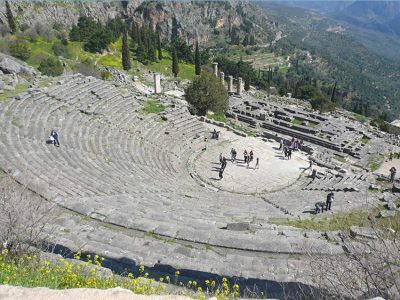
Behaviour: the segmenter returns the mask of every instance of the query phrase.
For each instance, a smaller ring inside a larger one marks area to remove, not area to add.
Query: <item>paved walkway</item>
[[[303,153],[297,152],[293,152],[291,160],[287,160],[278,148],[279,144],[275,142],[264,142],[260,138],[250,137],[241,137],[226,129],[209,124],[205,124],[210,131],[215,129],[221,132],[219,142],[214,144],[212,140],[206,151],[203,152],[196,161],[196,170],[203,180],[223,190],[242,193],[257,193],[271,191],[280,189],[293,183],[297,180],[303,170],[308,167],[307,157]],[[229,160],[227,165],[223,174],[223,179],[219,181],[219,174],[220,166],[219,159],[220,153]],[[249,152],[253,149],[254,155],[254,160],[250,163],[248,168],[244,160],[243,153],[245,149]],[[233,147],[237,152],[237,159],[234,163],[230,160],[231,156],[230,152]],[[259,159],[259,168],[255,168],[257,156]]]

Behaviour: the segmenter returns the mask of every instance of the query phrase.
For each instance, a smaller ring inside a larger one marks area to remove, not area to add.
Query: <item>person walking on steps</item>
[[[53,128],[50,135],[50,139],[54,142],[52,143],[56,146],[60,146],[59,140],[58,138],[58,134]]]
[[[256,158],[256,163],[254,169],[259,169],[259,157]]]

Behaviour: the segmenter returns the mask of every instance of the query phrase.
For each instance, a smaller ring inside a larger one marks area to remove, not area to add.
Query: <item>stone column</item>
[[[228,93],[232,93],[234,92],[233,89],[233,76],[228,76],[229,79],[228,84]]]
[[[154,84],[154,93],[157,94],[161,93],[161,79],[160,74],[155,73],[153,74]]]
[[[216,77],[218,77],[218,63],[214,62],[213,65],[213,72]]]
[[[242,78],[240,77],[238,78],[237,87],[237,93],[240,97],[241,96],[243,91]]]
[[[224,72],[220,72],[220,76],[221,84],[224,85],[225,84],[224,77]]]

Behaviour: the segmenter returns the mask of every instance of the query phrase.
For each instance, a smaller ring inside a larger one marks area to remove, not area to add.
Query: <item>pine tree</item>
[[[244,84],[244,88],[247,92],[250,88],[250,78],[251,77],[247,76],[243,79],[245,80]]]
[[[335,98],[336,90],[337,82],[335,82],[332,92],[331,97],[331,102],[335,102]]]
[[[249,44],[249,34],[246,34],[244,38],[242,43],[244,47],[245,46],[248,46]]]
[[[155,62],[156,60],[156,53],[155,49],[152,44],[150,44],[147,52],[148,57],[150,61]]]
[[[11,10],[11,8],[8,1],[6,1],[6,15],[11,33],[14,34],[17,32],[17,28],[16,24],[15,19]]]
[[[157,31],[157,45],[158,55],[158,59],[161,61],[163,59],[162,52],[161,41],[160,37],[160,33],[161,32]]]
[[[123,69],[127,71],[130,70],[131,66],[131,63],[129,49],[127,32],[126,31],[123,35],[122,44],[122,61]]]
[[[139,36],[138,27],[138,26],[136,22],[132,22],[130,36],[131,34],[131,38],[134,42],[138,43]]]
[[[256,45],[255,40],[255,36],[256,35],[252,34],[251,33],[250,38],[249,44],[252,45]]]
[[[174,75],[174,77],[178,77],[177,76],[179,72],[179,66],[178,61],[177,52],[175,48],[172,48],[172,72]]]
[[[201,59],[199,51],[199,46],[197,41],[196,40],[195,53],[195,75],[200,75],[201,71]]]

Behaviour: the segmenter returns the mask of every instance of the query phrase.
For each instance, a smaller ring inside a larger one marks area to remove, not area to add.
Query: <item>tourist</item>
[[[243,152],[244,156],[244,162],[247,163],[248,159],[248,155],[247,150],[244,150],[244,154]]]
[[[286,145],[284,147],[284,151],[285,159],[288,155],[288,149]]]
[[[60,146],[60,144],[58,138],[58,134],[53,128],[50,134],[50,139],[54,142],[52,143],[56,146]]]
[[[284,143],[284,141],[282,138],[280,141],[280,145],[279,150],[283,150],[282,149]]]
[[[233,153],[232,156],[234,162],[236,159],[237,153],[235,149],[233,149]]]
[[[254,169],[258,169],[259,167],[259,157],[256,158],[256,163]]]
[[[227,161],[225,157],[223,157],[221,165],[221,169],[224,171],[227,164]]]
[[[253,150],[251,150],[249,154],[249,160],[250,162],[253,161],[254,155]]]
[[[324,207],[324,203],[322,202],[316,202],[315,205],[315,212],[316,214],[324,212],[323,211]]]
[[[395,179],[396,171],[397,171],[395,167],[391,167],[390,172],[390,182],[393,183]]]
[[[335,193],[331,192],[327,195],[326,206],[326,210],[331,210],[331,206],[334,199],[334,194]]]
[[[234,159],[234,148],[232,148],[230,153],[231,155],[231,160],[233,163]]]
[[[292,152],[292,148],[289,148],[287,154],[288,160],[292,159],[291,158]]]

